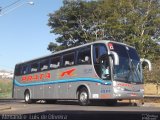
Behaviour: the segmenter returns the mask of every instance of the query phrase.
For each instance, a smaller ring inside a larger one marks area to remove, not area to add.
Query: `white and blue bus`
[[[101,100],[105,101],[108,105],[114,105],[118,100],[122,100],[127,99],[127,100],[138,99],[143,99],[144,92],[142,71],[141,62],[139,57],[135,48],[125,44],[117,42],[105,40],[98,41],[82,45],[64,50],[50,54],[50,55],[31,60],[24,62],[16,64],[15,69],[13,83],[13,98],[18,99],[24,99],[26,103],[30,103],[34,102],[38,100],[45,100],[53,103],[57,100],[78,100],[80,105],[88,105],[92,101],[97,100]]]

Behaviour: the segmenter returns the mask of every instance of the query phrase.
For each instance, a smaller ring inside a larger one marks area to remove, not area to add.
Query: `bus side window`
[[[85,63],[90,63],[90,57],[89,56],[85,56]]]
[[[66,66],[71,66],[75,64],[75,58],[74,60],[75,56],[74,52],[71,53],[65,54],[63,57],[63,64],[64,68]]]
[[[55,69],[60,67],[60,57],[58,56],[59,57],[55,57],[51,58],[50,65],[50,69]]]
[[[29,71],[28,72],[29,68],[28,70],[29,66],[28,65],[24,65],[22,68],[21,74],[23,75],[28,73]]]
[[[38,72],[38,63],[34,63],[32,64],[31,65],[31,73]]]
[[[94,64],[99,64],[99,59],[98,61],[99,55],[98,57],[99,53],[99,49],[98,45],[94,45],[94,53],[93,58]]]
[[[79,50],[78,55],[78,64],[91,64],[91,51],[89,47],[85,47],[87,48],[82,48],[84,49]]]
[[[99,64],[100,60],[99,62],[99,57],[100,59],[103,55],[107,54],[107,49],[105,45],[103,44],[95,44],[94,47],[94,57],[93,55],[94,60],[93,58],[94,64]]]
[[[40,71],[48,70],[49,66],[49,59],[47,59],[40,62]]]
[[[17,65],[15,68],[15,75],[17,76],[21,75],[21,65]]]

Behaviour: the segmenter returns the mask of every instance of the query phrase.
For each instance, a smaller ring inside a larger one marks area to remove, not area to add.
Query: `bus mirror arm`
[[[152,70],[152,66],[150,60],[142,58],[140,60],[142,65],[143,62],[146,62],[148,64],[148,68],[150,72]]]
[[[113,56],[114,64],[115,65],[119,65],[119,57],[117,53],[113,51],[110,51],[110,55]]]

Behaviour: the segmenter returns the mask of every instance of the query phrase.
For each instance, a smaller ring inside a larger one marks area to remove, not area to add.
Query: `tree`
[[[60,47],[63,49],[70,47],[79,45],[91,41],[95,41],[94,32],[93,32],[95,28],[94,27],[93,15],[91,14],[97,6],[97,2],[95,1],[88,2],[82,1],[70,1],[64,0],[64,5],[59,10],[52,14],[49,14],[49,22],[48,24],[52,29],[51,33],[58,34],[59,36],[56,40],[56,42],[60,44],[59,46],[50,42],[48,49],[52,51],[54,51],[60,48],[58,47]],[[61,47],[62,45],[63,47],[63,48]],[[52,45],[53,47],[51,47]],[[54,47],[54,49],[52,48]]]
[[[160,84],[160,73],[159,75],[160,71],[160,58],[159,60],[155,60],[152,64],[152,71],[148,71],[148,70],[146,67],[144,70],[144,74],[145,74],[144,78],[146,83],[155,83]]]
[[[57,34],[60,36],[56,40],[57,44],[51,42],[48,47],[49,50],[53,52],[59,50],[93,41],[101,39],[110,39],[121,42],[126,43],[130,45],[135,46],[141,56],[145,58],[154,59],[159,56],[159,52],[160,48],[154,40],[152,39],[156,32],[159,31],[160,25],[160,2],[157,0],[105,0],[89,1],[85,1],[81,0],[73,1],[64,0],[64,5],[58,10],[54,13],[49,14],[49,20],[48,24],[51,28],[51,33]]]
[[[152,63],[152,71],[148,71],[148,70],[146,67],[143,72],[144,74],[144,82],[147,83],[151,83],[156,84],[157,88],[157,93],[158,95],[159,87],[158,87],[160,84],[160,73],[159,75],[160,71],[160,59],[156,60]]]

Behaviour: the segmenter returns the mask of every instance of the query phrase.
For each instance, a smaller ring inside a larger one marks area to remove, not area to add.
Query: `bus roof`
[[[36,58],[26,61],[18,63],[15,65],[23,64],[38,60],[46,58],[54,55],[62,53],[76,49],[90,45],[97,43],[106,43],[111,42],[120,44],[128,46],[133,48],[135,48],[124,43],[114,41],[108,40],[99,40],[97,41],[88,43],[74,47],[59,51],[52,53],[48,55]]]

